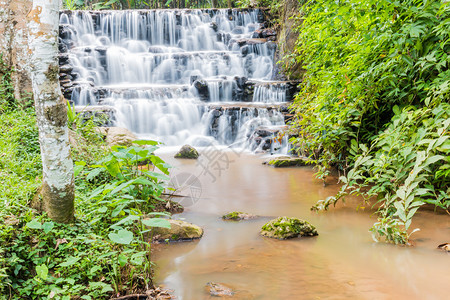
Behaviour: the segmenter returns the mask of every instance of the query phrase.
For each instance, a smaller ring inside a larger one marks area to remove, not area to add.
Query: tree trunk
[[[26,100],[32,91],[30,73],[30,64],[28,52],[28,30],[26,20],[27,13],[31,10],[32,4],[32,0],[0,0],[0,52],[4,54],[3,58],[8,66],[13,70],[12,75],[12,80],[14,88],[14,95],[17,100],[22,102]]]
[[[32,10],[28,13],[29,47],[33,66],[31,72],[32,84],[35,103],[37,123],[39,130],[39,137],[43,167],[43,186],[42,190],[43,208],[54,221],[66,223],[73,221],[74,217],[74,190],[73,167],[68,139],[68,134],[66,104],[61,94],[59,82],[58,50],[59,0],[34,0]]]
[[[232,8],[232,1],[230,0],[227,1],[228,5],[228,8]]]
[[[212,6],[213,8],[217,8],[218,6],[218,0],[212,0]]]

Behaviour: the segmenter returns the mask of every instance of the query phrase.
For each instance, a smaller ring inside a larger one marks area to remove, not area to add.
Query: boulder
[[[293,238],[300,236],[317,236],[318,234],[316,228],[308,222],[306,221],[295,218],[289,218],[284,216],[270,221],[262,226],[260,233],[261,235],[272,238],[281,239],[281,240]]]
[[[234,293],[232,289],[228,286],[221,283],[208,282],[205,288],[206,288],[206,290],[211,296],[218,297],[229,297],[234,295]]]
[[[308,164],[310,164],[309,163],[308,159],[300,157],[296,157],[282,156],[283,157],[279,157],[263,162],[263,164],[268,165],[274,167],[289,167],[304,166]]]
[[[204,101],[208,100],[209,96],[209,93],[208,86],[207,82],[201,79],[196,79],[192,84],[197,91],[199,97]]]
[[[174,156],[174,158],[194,159],[197,159],[199,156],[199,154],[197,150],[191,146],[189,145],[185,145],[181,147],[181,148]]]
[[[132,132],[125,128],[117,127],[97,127],[96,129],[99,133],[103,134],[106,138],[106,143],[110,146],[117,145],[130,146],[134,140],[137,140],[137,138]]]
[[[223,220],[231,220],[238,221],[252,219],[257,218],[258,216],[242,212],[237,211],[235,212],[231,212],[224,215],[222,217]]]
[[[162,240],[177,241],[198,239],[202,237],[203,233],[203,229],[198,226],[184,221],[178,220],[168,220],[171,225],[171,228],[154,227],[152,230],[154,239],[158,240]]]

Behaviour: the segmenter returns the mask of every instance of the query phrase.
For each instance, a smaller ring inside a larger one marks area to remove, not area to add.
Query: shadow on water
[[[161,153],[163,157],[175,167],[173,173],[188,172],[196,175],[201,183],[201,196],[194,204],[186,207],[184,214],[174,216],[201,226],[206,230],[203,238],[196,242],[154,246],[154,256],[157,266],[157,282],[175,290],[177,299],[209,299],[203,287],[209,281],[225,283],[237,290],[234,299],[447,299],[448,287],[449,255],[436,250],[436,246],[450,237],[450,224],[448,216],[426,211],[418,213],[414,225],[422,229],[414,236],[416,247],[401,247],[380,243],[374,243],[368,230],[375,220],[369,209],[355,209],[360,203],[360,199],[350,199],[327,212],[318,214],[310,212],[309,208],[318,200],[334,194],[340,186],[331,183],[324,187],[321,181],[314,179],[314,171],[309,167],[278,169],[262,166],[262,157],[229,151],[225,153],[229,163],[220,170],[199,161],[171,159],[171,153]],[[284,215],[306,219],[316,226],[319,233],[318,237],[280,241],[261,237],[258,233],[261,226],[272,216]],[[268,217],[243,222],[226,222],[221,220],[221,215],[236,210]]]

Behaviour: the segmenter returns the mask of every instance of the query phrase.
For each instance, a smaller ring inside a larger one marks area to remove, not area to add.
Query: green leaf
[[[90,181],[100,174],[103,170],[103,168],[96,168],[94,169],[87,174],[86,179],[88,181]]]
[[[35,219],[33,219],[33,220],[27,223],[26,222],[26,227],[30,228],[31,229],[42,229],[42,224],[38,221]]]
[[[110,239],[112,241],[119,244],[130,244],[133,239],[133,234],[132,232],[125,229],[121,229],[116,233],[110,233],[108,236]]]
[[[43,229],[45,234],[48,234],[54,227],[54,222],[50,221],[51,222],[46,222],[42,225],[42,229]]]
[[[71,256],[62,263],[58,264],[62,267],[66,267],[71,266],[78,262],[81,258],[82,257],[79,257]]]
[[[81,171],[82,171],[86,164],[85,162],[81,161],[79,162],[75,162],[74,171],[74,177],[77,177]]]
[[[165,219],[157,218],[149,218],[151,219],[146,219],[142,220],[142,223],[147,226],[150,227],[159,227],[171,229],[171,225],[169,221]]]
[[[122,254],[119,254],[118,256],[118,260],[120,267],[124,267],[127,264],[128,260],[126,256]]]
[[[44,264],[36,266],[36,273],[38,277],[44,280],[46,280],[48,276],[48,267],[45,265]]]
[[[155,146],[160,144],[159,142],[151,140],[136,140],[131,143],[139,145],[143,146],[141,145],[146,145]]]
[[[122,225],[122,224],[130,222],[128,223],[130,223],[134,221],[139,220],[139,216],[133,215],[128,215],[127,217],[110,226],[110,227]]]

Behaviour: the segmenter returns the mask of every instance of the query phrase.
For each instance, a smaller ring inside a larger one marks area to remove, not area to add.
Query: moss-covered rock
[[[152,228],[153,237],[157,240],[167,240],[172,241],[189,240],[198,239],[202,237],[203,233],[203,229],[198,226],[184,221],[178,220],[168,220],[172,228],[168,228],[156,227]]]
[[[281,157],[278,157],[264,162],[263,164],[264,164],[275,167],[289,167],[300,166],[304,166],[308,164],[308,160],[304,158],[298,157],[292,157],[285,156]]]
[[[232,220],[236,221],[252,219],[257,218],[257,216],[255,215],[250,214],[242,212],[236,211],[235,212],[231,212],[224,215],[222,217],[223,220]]]
[[[185,145],[173,156],[176,158],[192,159],[196,159],[199,157],[199,153],[198,152],[196,149],[189,145]]]
[[[295,218],[289,218],[284,216],[270,221],[262,226],[261,235],[272,238],[282,239],[286,239],[293,238],[300,236],[314,236],[318,235],[316,228],[308,222],[306,221]]]

